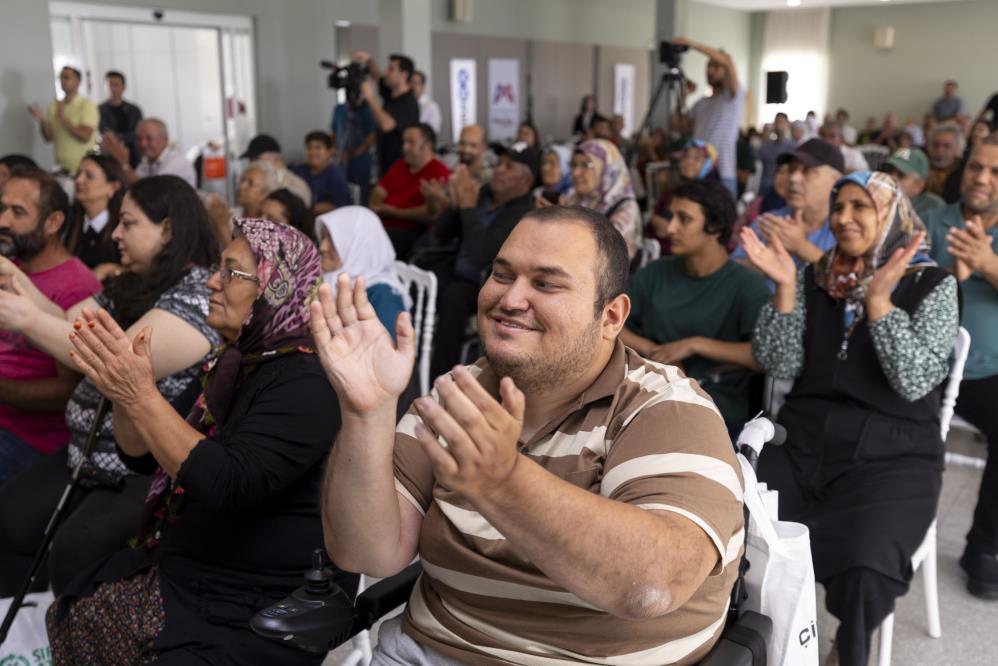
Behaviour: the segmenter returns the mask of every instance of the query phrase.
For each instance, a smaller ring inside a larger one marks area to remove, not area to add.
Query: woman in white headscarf
[[[368,299],[374,308],[380,321],[394,338],[397,318],[400,313],[411,308],[411,299],[404,288],[395,268],[395,252],[378,216],[369,209],[361,206],[344,206],[316,218],[316,236],[318,240],[324,280],[336,290],[339,273],[345,273],[352,279],[363,277]]]

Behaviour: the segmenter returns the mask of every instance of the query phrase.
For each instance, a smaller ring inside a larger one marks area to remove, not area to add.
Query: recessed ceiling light
[[[801,0],[787,0],[787,6],[790,7],[797,7],[801,5]]]

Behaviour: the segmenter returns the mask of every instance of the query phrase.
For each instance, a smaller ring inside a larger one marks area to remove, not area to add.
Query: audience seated
[[[633,262],[638,255],[642,241],[642,220],[640,210],[637,205],[627,166],[617,148],[611,142],[600,139],[590,139],[577,146],[572,157],[571,165],[573,186],[563,197],[563,204],[589,208],[608,218],[624,239],[629,256]]]
[[[942,198],[947,203],[954,203],[960,200],[963,174],[971,153],[975,146],[994,130],[992,124],[982,120],[978,120],[971,126],[966,147],[963,151],[956,167],[948,176],[943,187]]]
[[[602,139],[612,142],[617,145],[614,140],[614,136],[610,119],[603,115],[596,113],[590,122],[587,138],[592,139]]]
[[[796,380],[777,417],[789,436],[785,446],[763,448],[758,478],[779,492],[780,519],[803,522],[809,529],[816,578],[826,587],[826,608],[840,620],[834,647],[843,666],[866,666],[871,635],[893,609],[896,598],[906,593],[912,575],[911,558],[934,518],[942,479],[943,445],[939,429],[941,384],[949,372],[948,362],[959,323],[956,280],[929,259],[924,227],[895,180],[884,173],[858,172],[837,181],[831,195],[831,228],[837,243],[816,262],[799,271],[777,236],[765,247],[751,230],[743,230],[743,244],[752,262],[778,285],[774,299],[760,313],[753,340],[753,354],[773,377]]]
[[[551,144],[543,149],[540,172],[540,190],[536,191],[537,196],[547,196],[551,200],[556,201],[571,188],[572,183],[571,174],[571,164],[572,150],[569,146],[558,144]]]
[[[798,268],[816,261],[835,244],[835,237],[829,225],[828,210],[828,197],[834,184],[844,171],[844,162],[841,152],[830,144],[820,139],[811,139],[792,152],[781,156],[780,161],[789,167],[785,208],[762,214],[752,225],[751,229],[768,242],[774,237],[779,237],[781,244],[791,255]],[[743,246],[739,246],[732,254],[732,258],[744,262],[749,259]],[[775,285],[771,280],[770,285],[775,289]]]
[[[583,96],[580,105],[580,110],[573,122],[572,134],[578,137],[586,134],[591,122],[592,118],[596,113],[595,96],[591,94],[587,94]]]
[[[435,133],[439,134],[442,123],[442,118],[439,105],[425,93],[426,78],[426,74],[421,71],[417,70],[412,73],[411,80],[411,87],[413,95],[417,99],[420,111],[419,122],[424,123],[432,127]]]
[[[402,145],[403,157],[394,163],[371,193],[369,208],[380,216],[390,238],[397,257],[404,261],[408,259],[417,241],[426,232],[434,217],[421,188],[423,181],[446,181],[450,174],[444,164],[434,157],[435,133],[428,125],[418,124],[405,130]]]
[[[32,158],[25,155],[17,154],[8,154],[0,157],[0,191],[9,179],[12,171],[18,167],[36,167],[37,165]]]
[[[850,173],[854,171],[866,171],[870,168],[866,159],[860,151],[853,147],[846,145],[842,139],[839,126],[834,123],[828,123],[819,128],[819,137],[833,146],[839,149],[843,157],[844,169],[844,173]]]
[[[279,143],[269,135],[261,134],[250,140],[247,150],[239,157],[249,159],[251,163],[258,162],[268,162],[274,167],[277,177],[277,186],[287,188],[304,201],[307,205],[311,205],[313,196],[309,185],[304,179],[288,169],[284,161]]]
[[[53,143],[55,163],[58,169],[67,174],[75,174],[81,160],[96,144],[96,132],[99,122],[99,112],[94,102],[79,93],[82,75],[79,69],[68,65],[62,67],[59,74],[59,84],[64,94],[62,99],[52,101],[44,112],[36,103],[29,106],[29,112],[38,122],[41,135],[44,141]]]
[[[359,204],[366,206],[371,188],[372,168],[371,149],[375,141],[376,124],[371,110],[364,99],[348,91],[347,101],[336,106],[333,113],[330,127],[336,142],[335,160],[345,170],[347,181],[360,187],[360,197]]]
[[[699,180],[718,180],[717,167],[717,153],[714,147],[699,140],[691,139],[687,143],[679,160],[677,171],[670,178],[658,199],[644,232],[646,237],[656,238],[660,245],[660,256],[668,256],[671,252],[668,228],[670,223],[669,216],[670,203],[676,189],[686,184]]]
[[[411,79],[414,72],[414,63],[410,57],[400,54],[391,54],[383,75],[375,60],[368,54],[361,51],[353,54],[353,60],[365,66],[370,76],[361,86],[361,97],[371,112],[378,130],[378,147],[379,173],[382,178],[404,154],[404,131],[420,123],[420,111],[418,100],[411,89]],[[377,85],[377,90],[380,94],[381,102],[376,98],[373,80]]]
[[[795,142],[789,136],[790,126],[788,116],[781,112],[776,114],[772,128],[772,132],[767,136],[759,150],[759,158],[762,163],[763,168],[760,185],[760,192],[767,192],[772,186],[779,157],[784,154],[792,152],[796,146]]]
[[[476,125],[463,127],[460,133],[457,148],[459,163],[467,169],[470,175],[482,184],[490,182],[492,175],[492,170],[486,163],[486,134],[483,127]]]
[[[723,627],[741,550],[742,484],[723,422],[708,395],[675,368],[646,361],[616,340],[630,309],[625,291],[629,261],[622,237],[602,215],[584,208],[548,207],[526,215],[502,246],[479,298],[478,322],[486,357],[437,379],[433,395],[418,399],[392,435],[394,407],[413,370],[414,332],[406,316],[397,323],[398,346],[393,346],[359,288],[347,299],[348,277],[341,275],[336,303],[325,285],[312,309],[312,334],[343,411],[343,424],[333,452],[323,500],[324,530],[330,557],[344,568],[382,577],[401,571],[418,554],[424,569],[403,615],[382,623],[374,663],[475,664],[529,663],[534,661],[696,663],[711,649]],[[651,438],[647,433],[680,432],[685,437]]]
[[[893,176],[898,182],[902,190],[910,200],[917,214],[924,219],[926,213],[933,209],[946,205],[942,198],[925,190],[929,171],[929,161],[924,152],[917,148],[902,148],[897,151],[884,163],[881,170]]]
[[[120,71],[110,70],[105,75],[105,82],[108,93],[108,99],[99,105],[99,131],[102,136],[110,132],[127,147],[129,152],[129,163],[133,168],[137,166],[141,158],[136,139],[136,129],[143,116],[141,109],[135,104],[124,99],[123,95],[126,88],[126,78]]]
[[[435,240],[441,244],[457,242],[456,256],[445,255],[444,260],[432,266],[438,278],[438,308],[439,322],[431,370],[434,377],[447,372],[459,361],[467,320],[476,313],[479,288],[498,251],[520,219],[533,208],[532,189],[539,179],[540,163],[537,151],[518,143],[508,148],[492,143],[492,149],[500,157],[489,185],[481,186],[466,172],[456,171],[449,184],[454,202],[439,218],[434,229]]]
[[[535,126],[532,121],[528,119],[520,123],[517,133],[516,142],[523,142],[530,148],[537,150],[541,148],[540,136]]]
[[[952,270],[962,283],[963,313],[962,324],[971,334],[971,345],[955,411],[982,431],[987,439],[989,450],[972,525],[960,564],[969,577],[968,590],[979,598],[998,599],[998,427],[993,392],[998,386],[998,238],[998,134],[990,134],[974,148],[963,176],[960,201],[928,212],[925,216],[931,239],[931,253],[941,266]]]
[[[410,310],[412,306],[411,298],[399,278],[395,264],[396,257],[390,241],[378,217],[369,209],[359,206],[346,206],[316,218],[314,233],[318,241],[323,281],[331,286],[335,296],[338,275],[344,274],[363,279],[366,296],[384,327],[394,336],[397,317],[401,312]]]
[[[242,173],[239,180],[237,196],[238,210],[241,217],[259,217],[261,213],[261,206],[269,194],[283,187],[281,173],[270,161],[258,160],[250,163]],[[229,211],[225,211],[227,221],[229,217]]]
[[[736,220],[735,205],[726,189],[717,182],[692,181],[678,187],[670,200],[666,231],[673,256],[657,260],[639,270],[631,277],[628,289],[632,310],[620,337],[623,342],[651,360],[681,367],[688,376],[700,382],[715,402],[730,432],[736,435],[750,417],[748,399],[748,372],[737,373],[736,377],[707,382],[709,375],[723,366],[732,364],[754,371],[760,370],[751,353],[751,336],[760,309],[772,297],[764,278],[757,273],[729,259],[726,248]]]
[[[120,247],[124,272],[106,283],[103,291],[66,309],[50,300],[10,261],[0,261],[3,274],[14,280],[22,294],[3,294],[0,328],[23,335],[33,346],[67,367],[74,367],[68,338],[82,310],[106,309],[133,339],[149,325],[158,331],[152,343],[157,388],[167,401],[179,401],[199,373],[203,359],[218,341],[217,333],[204,322],[208,314],[207,266],[217,260],[217,248],[206,213],[195,191],[175,175],[143,178],[128,189],[122,203],[120,221],[112,236]],[[50,581],[57,595],[66,589],[71,579],[126,543],[141,513],[150,480],[130,472],[117,453],[110,412],[98,425],[94,454],[83,466],[82,485],[56,536],[37,585],[43,589]],[[47,522],[81,456],[85,441],[94,422],[101,393],[89,379],[78,383],[65,411],[70,443],[33,464],[0,488],[0,597],[12,596],[26,573]]]
[[[120,251],[111,236],[116,226],[124,178],[123,171],[116,159],[106,155],[88,155],[82,160],[75,180],[74,195],[75,199],[63,234],[67,249],[94,271],[101,280],[120,270]]]
[[[102,149],[116,159],[120,163],[124,173],[124,183],[130,184],[141,178],[156,175],[173,175],[181,178],[192,187],[196,187],[196,175],[193,165],[178,151],[170,146],[169,134],[165,123],[157,118],[145,118],[138,123],[136,130],[136,142],[143,159],[133,171],[131,166],[128,147],[113,134],[105,134],[103,138]]]
[[[347,181],[341,169],[333,162],[334,144],[331,136],[324,131],[316,130],[307,134],[305,138],[305,154],[306,164],[295,167],[292,172],[307,183],[311,196],[305,201],[316,215],[328,212],[338,207],[352,204]]]
[[[212,302],[206,322],[227,342],[204,370],[201,393],[186,420],[157,390],[152,368],[155,340],[166,332],[157,324],[148,325],[134,342],[106,313],[83,312],[82,326],[73,341],[74,358],[95,386],[112,401],[117,445],[126,464],[154,476],[134,546],[114,554],[95,571],[75,581],[48,610],[47,623],[55,663],[266,663],[319,665],[324,657],[256,636],[248,624],[256,609],[277,602],[297,587],[314,549],[322,547],[319,495],[325,459],[340,422],[335,396],[310,345],[307,304],[321,270],[315,245],[297,230],[265,220],[249,219],[237,223],[235,237],[222,254],[222,265],[207,280]],[[353,597],[357,577],[338,571],[333,580]]]
[[[314,216],[305,203],[301,199],[286,188],[280,188],[267,195],[260,207],[260,217],[295,228],[311,238],[314,232]]]
[[[745,101],[745,89],[740,82],[734,61],[730,55],[724,51],[681,37],[671,40],[674,45],[685,45],[707,56],[706,79],[714,94],[702,98],[689,110],[689,118],[692,122],[692,136],[714,146],[718,154],[718,170],[721,181],[733,197],[737,197],[736,174],[736,144]]]
[[[69,308],[100,291],[100,284],[87,268],[64,247],[60,237],[69,212],[69,203],[65,193],[52,176],[36,167],[23,166],[15,168],[13,175],[0,191],[0,242],[6,255],[15,257],[19,269],[46,298],[60,308]],[[62,448],[69,438],[64,417],[66,404],[80,379],[79,374],[36,347],[21,333],[6,329],[0,331],[0,485],[37,460]],[[7,309],[13,306],[5,297],[8,292],[0,292],[0,319],[6,319]]]
[[[944,123],[934,128],[928,135],[928,155],[930,164],[927,191],[943,197],[946,181],[958,167],[966,144],[963,133],[955,123]]]
[[[932,113],[936,120],[940,122],[944,122],[948,120],[952,120],[964,112],[963,100],[957,95],[958,85],[957,81],[953,80],[947,80],[944,84],[943,91],[943,95],[934,102],[932,109]]]
[[[856,129],[849,124],[850,115],[846,109],[839,108],[835,114],[835,122],[839,125],[841,137],[846,145],[853,146],[857,144],[858,134]]]

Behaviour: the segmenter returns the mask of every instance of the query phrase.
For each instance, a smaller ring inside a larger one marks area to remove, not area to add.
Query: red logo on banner
[[[505,98],[512,104],[516,103],[512,84],[497,84],[493,100],[494,104]]]

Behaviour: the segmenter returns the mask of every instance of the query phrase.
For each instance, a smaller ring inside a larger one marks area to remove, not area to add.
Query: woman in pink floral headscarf
[[[320,664],[322,658],[255,637],[248,624],[254,612],[282,598],[296,588],[314,550],[323,548],[319,491],[323,463],[340,425],[336,398],[311,348],[307,307],[321,279],[320,259],[313,243],[296,229],[261,219],[239,220],[234,236],[208,283],[211,294],[208,322],[226,340],[204,367],[199,395],[186,421],[156,392],[148,346],[155,331],[146,327],[132,343],[104,312],[86,312],[71,337],[73,360],[113,404],[116,439],[125,463],[154,476],[142,525],[130,548],[116,554],[75,583],[51,608],[47,619],[54,660],[59,663],[251,663]],[[337,582],[352,595],[357,577],[338,571]]]

